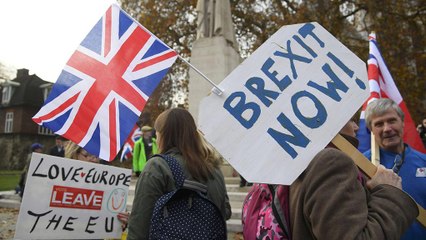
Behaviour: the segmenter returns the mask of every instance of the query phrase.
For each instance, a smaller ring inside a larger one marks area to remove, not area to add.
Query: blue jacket
[[[406,192],[420,205],[424,208],[426,208],[426,155],[415,150],[406,144],[405,147],[405,155],[403,163],[398,174],[402,179],[402,189]],[[416,221],[411,226],[404,234],[401,239],[402,240],[426,239],[426,228]],[[386,151],[380,148],[380,163],[389,169],[392,169],[394,165],[394,161],[397,154],[392,152]],[[370,150],[363,153],[367,158],[371,159],[371,152]],[[403,157],[401,153],[399,157]]]

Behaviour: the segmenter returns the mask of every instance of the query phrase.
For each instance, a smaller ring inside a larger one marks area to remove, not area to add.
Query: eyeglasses
[[[403,163],[403,160],[400,155],[396,155],[394,161],[394,166],[392,168],[393,172],[397,174],[398,174]]]

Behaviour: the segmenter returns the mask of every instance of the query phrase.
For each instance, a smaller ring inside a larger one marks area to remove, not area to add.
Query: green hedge
[[[0,171],[0,191],[3,191],[14,190],[15,188],[18,184],[21,172],[22,171]]]

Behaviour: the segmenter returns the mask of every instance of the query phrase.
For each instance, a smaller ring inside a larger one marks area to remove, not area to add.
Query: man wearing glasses
[[[424,208],[426,207],[426,155],[415,150],[403,142],[404,113],[396,103],[389,99],[384,98],[373,101],[369,104],[365,112],[365,117],[367,126],[372,133],[374,133],[375,139],[380,148],[380,164],[384,165],[386,168],[391,169],[402,178],[402,189],[406,192],[420,205]],[[401,239],[426,239],[426,228],[417,222],[414,222],[410,228],[404,234]],[[371,150],[364,153],[367,158],[371,159]]]

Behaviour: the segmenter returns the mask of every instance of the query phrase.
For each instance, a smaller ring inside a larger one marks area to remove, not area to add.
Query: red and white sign
[[[93,210],[100,210],[102,206],[103,197],[104,191],[93,190],[89,189],[76,188],[63,186],[57,186],[53,186],[50,204],[50,207],[67,208],[75,208]]]

